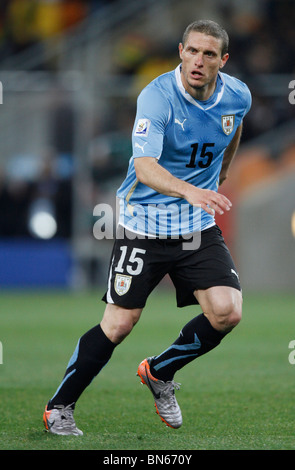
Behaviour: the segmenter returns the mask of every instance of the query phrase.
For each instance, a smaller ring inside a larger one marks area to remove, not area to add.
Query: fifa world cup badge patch
[[[227,135],[231,134],[231,133],[233,130],[234,129],[235,115],[224,115],[221,117],[222,123],[222,128],[225,134]]]
[[[143,136],[147,137],[148,135],[149,129],[151,122],[149,119],[139,119],[136,126],[134,134],[136,136]]]
[[[114,285],[115,290],[118,295],[121,296],[127,293],[130,287],[132,281],[132,277],[130,276],[118,274],[116,274]]]

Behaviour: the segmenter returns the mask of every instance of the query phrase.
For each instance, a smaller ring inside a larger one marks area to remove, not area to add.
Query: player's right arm
[[[217,213],[222,214],[226,211],[230,210],[232,204],[231,204],[230,200],[223,195],[207,189],[201,189],[174,176],[167,170],[160,165],[158,163],[157,159],[152,157],[142,157],[134,159],[134,164],[137,180],[158,192],[165,195],[184,199],[192,205],[203,209],[208,213],[213,215],[215,210]]]

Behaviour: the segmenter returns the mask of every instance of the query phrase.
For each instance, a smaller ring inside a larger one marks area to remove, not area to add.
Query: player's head
[[[197,32],[202,33],[220,40],[221,48],[220,53],[221,51],[221,57],[228,53],[229,45],[229,38],[228,34],[225,29],[221,27],[218,23],[210,20],[200,20],[192,23],[188,25],[183,34],[182,43],[185,47],[185,45],[191,32]]]
[[[182,61],[181,74],[183,84],[187,92],[191,94],[194,98],[201,100],[207,100],[211,96],[215,89],[218,72],[226,63],[229,57],[228,50],[228,36],[225,30],[216,23],[208,20],[197,21],[189,25],[186,29],[183,36],[183,42],[179,44],[179,54]]]

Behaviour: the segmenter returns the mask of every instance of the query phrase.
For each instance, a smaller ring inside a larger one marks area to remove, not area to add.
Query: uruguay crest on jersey
[[[235,119],[235,115],[223,115],[222,118],[222,128],[225,134],[228,135],[233,131],[234,127]]]

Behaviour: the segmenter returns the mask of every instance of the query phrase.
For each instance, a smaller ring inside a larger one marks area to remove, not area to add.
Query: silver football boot
[[[143,360],[140,364],[138,368],[137,374],[141,379],[142,384],[146,384],[152,393],[155,401],[156,410],[162,421],[168,426],[174,428],[179,428],[182,424],[182,416],[180,408],[175,397],[175,389],[178,390],[181,385],[173,381],[169,381],[165,382],[153,377],[150,371],[150,364],[153,358],[150,357]]]
[[[78,436],[83,435],[83,432],[77,428],[76,424],[73,417],[73,411],[72,405],[65,406],[61,405],[56,405],[52,410],[48,410],[46,405],[43,416],[43,420],[46,430],[51,433],[61,435],[73,435]]]

